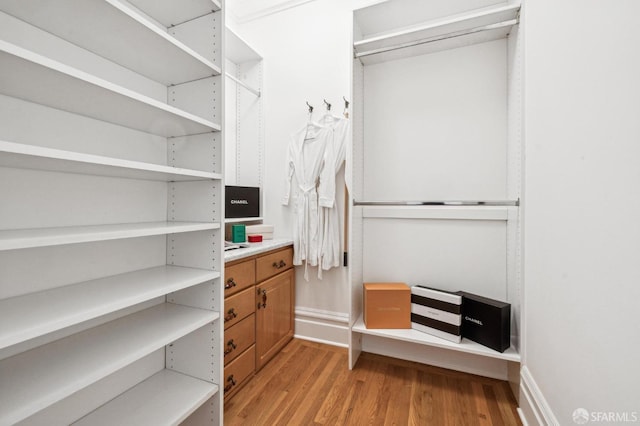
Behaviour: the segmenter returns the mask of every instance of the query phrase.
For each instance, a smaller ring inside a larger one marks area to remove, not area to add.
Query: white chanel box
[[[416,285],[411,287],[411,325],[413,329],[423,332],[454,342],[459,343],[462,337],[461,328],[461,324],[462,320],[461,316],[462,298],[460,295],[424,286]]]

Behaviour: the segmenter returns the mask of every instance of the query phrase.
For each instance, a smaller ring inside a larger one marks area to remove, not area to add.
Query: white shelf
[[[221,4],[219,0],[211,0],[209,1],[213,4],[216,11],[221,9]],[[207,0],[207,4],[208,3],[210,2]]]
[[[264,217],[245,217],[243,218],[225,218],[225,223],[234,223],[249,222],[262,221]]]
[[[3,71],[0,80],[0,93],[17,98],[123,126],[166,137],[203,133],[220,130],[220,126],[215,123],[97,77],[7,42],[0,40],[0,65]]]
[[[32,339],[136,304],[214,279],[219,278],[219,272],[166,265],[74,284],[45,291],[7,299],[0,300],[0,349]]]
[[[367,206],[362,208],[362,218],[369,218],[410,219],[432,219],[455,220],[478,220],[507,221],[510,209],[517,209],[517,207],[503,206],[480,206],[476,207],[462,206],[458,207],[454,206]]]
[[[461,343],[455,343],[424,333],[411,329],[367,329],[361,315],[352,327],[352,331],[368,335],[376,336],[409,342],[451,350],[481,356],[515,362],[520,362],[520,356],[513,346],[501,353],[464,338]]]
[[[252,61],[259,61],[264,59],[254,50],[239,36],[232,30],[227,27],[225,30],[225,50],[227,59],[236,64]]]
[[[209,323],[214,321],[220,316],[216,312],[171,304],[162,304],[73,335],[6,359],[0,362],[0,383],[7,384],[0,387],[0,424],[14,424],[80,390]]]
[[[520,8],[520,4],[500,4],[449,17],[445,19],[435,20],[374,36],[354,42],[355,57],[360,58],[365,65],[412,56],[494,40],[506,37],[517,21]]]
[[[165,369],[154,375],[78,421],[73,425],[84,426],[109,426],[113,425],[126,426],[153,425],[158,426],[171,426],[179,424],[218,391],[218,387],[213,384]]]
[[[220,10],[221,6],[219,0],[193,0],[177,2],[170,0],[129,0],[129,2],[146,13],[167,28],[207,14],[211,12],[216,12]]]
[[[9,230],[0,230],[0,251],[29,248],[91,242],[169,234],[219,229],[220,223],[180,222],[148,222],[146,223],[120,224],[85,226],[27,229]]]
[[[153,164],[74,152],[15,143],[0,141],[0,166],[61,172],[148,180],[169,181],[188,181],[208,179],[222,179],[220,174]]]
[[[6,13],[28,22],[39,28],[162,84],[167,86],[221,74],[219,67],[168,33],[167,25],[161,26],[154,18],[153,13],[165,15],[174,11],[187,2],[174,2],[160,1],[148,10],[138,10],[142,7],[149,6],[140,1],[136,8],[121,0],[88,0],[79,2],[70,0],[38,1],[9,0],[3,2],[2,8]],[[200,7],[189,7],[180,14],[185,20],[201,16],[212,11],[215,7],[204,8],[206,4],[214,5],[209,1],[200,1]],[[112,36],[115,28],[117,32],[117,37]],[[68,24],[72,19],[73,25]]]

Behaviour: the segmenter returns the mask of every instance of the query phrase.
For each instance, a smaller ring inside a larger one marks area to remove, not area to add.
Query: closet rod
[[[403,201],[361,201],[353,200],[353,206],[519,206],[519,199],[515,200],[482,201]]]
[[[355,53],[355,58],[359,58],[378,54],[411,47],[445,40],[462,36],[510,27],[518,23],[518,18],[510,20],[475,28],[462,30],[418,40],[380,48],[362,52],[360,53]]]
[[[234,76],[228,73],[225,73],[226,77],[230,78],[232,80],[249,91],[254,94],[258,97],[261,97],[261,93],[260,90],[255,89],[240,80]]]

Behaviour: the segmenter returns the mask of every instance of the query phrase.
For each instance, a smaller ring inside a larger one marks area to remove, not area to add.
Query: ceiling
[[[225,5],[226,9],[232,20],[241,23],[247,22],[252,20],[288,9],[315,0],[226,0]]]

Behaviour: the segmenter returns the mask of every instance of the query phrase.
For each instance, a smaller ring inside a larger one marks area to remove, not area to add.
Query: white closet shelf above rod
[[[519,20],[520,4],[516,3],[504,4],[489,6],[442,19],[431,20],[418,24],[391,31],[383,31],[366,35],[364,39],[354,41],[354,58],[359,59],[366,65],[378,62],[440,51],[444,49],[448,49],[505,38],[513,26],[518,24]]]
[[[258,97],[261,97],[261,93],[259,89],[256,89],[248,85],[234,76],[228,73],[225,73],[226,77],[230,78],[232,80]]]
[[[353,206],[464,206],[504,206],[508,207],[513,206],[519,206],[521,200],[517,199],[518,200],[504,200],[482,201],[461,201],[457,200],[445,201],[361,201],[353,200]]]
[[[360,58],[384,53],[396,50],[408,48],[431,43],[434,43],[464,36],[470,36],[486,32],[496,32],[497,36],[488,38],[486,41],[506,36],[506,34],[500,34],[498,30],[508,30],[519,22],[517,19],[507,21],[488,25],[454,32],[399,44],[383,47],[362,52],[355,52],[355,58]]]

